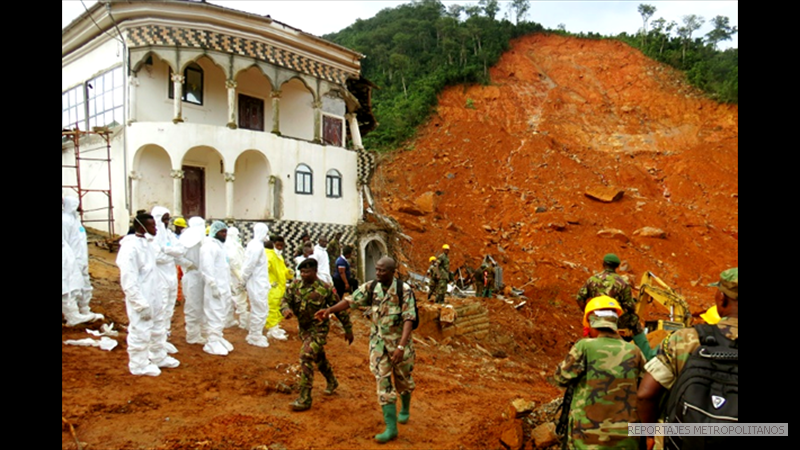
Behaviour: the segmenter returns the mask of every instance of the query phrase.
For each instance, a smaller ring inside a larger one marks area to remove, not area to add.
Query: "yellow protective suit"
[[[271,287],[268,296],[269,311],[265,327],[267,329],[277,326],[283,319],[280,309],[280,305],[285,292],[287,279],[290,277],[290,272],[287,268],[283,259],[274,249],[265,249],[268,262],[269,279],[271,283]]]

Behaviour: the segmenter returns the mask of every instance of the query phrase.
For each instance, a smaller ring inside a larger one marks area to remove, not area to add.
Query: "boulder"
[[[436,197],[434,192],[429,191],[424,193],[415,199],[414,203],[419,209],[425,213],[433,213],[436,209]]]
[[[657,228],[648,226],[635,230],[633,233],[634,236],[638,236],[654,238],[665,239],[667,238],[667,234],[664,230]]]
[[[535,448],[546,448],[556,444],[559,442],[559,438],[556,432],[554,422],[547,422],[538,426],[532,430],[531,435],[532,440],[535,444]]]
[[[512,450],[517,450],[521,449],[524,443],[523,436],[523,428],[521,420],[513,420],[507,424],[500,438],[501,444],[505,447]]]
[[[602,238],[611,239],[615,239],[624,242],[628,242],[629,239],[622,230],[616,229],[603,229],[597,232],[597,236]]]

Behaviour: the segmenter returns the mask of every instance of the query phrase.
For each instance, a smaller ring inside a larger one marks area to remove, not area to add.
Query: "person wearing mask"
[[[233,350],[233,345],[224,338],[223,333],[228,309],[231,305],[231,286],[230,269],[224,244],[227,236],[227,227],[222,221],[214,221],[209,228],[209,234],[205,239],[200,250],[200,268],[204,282],[203,309],[207,326],[207,341],[203,348],[205,352],[214,355],[224,356]]]
[[[178,294],[178,276],[176,268],[177,263],[185,257],[186,249],[180,243],[175,235],[168,227],[170,220],[170,212],[166,207],[157,206],[150,212],[154,218],[158,232],[153,241],[157,248],[156,264],[158,271],[163,278],[167,288],[165,292],[167,296],[162,300],[165,306],[164,323],[157,323],[156,326],[163,326],[166,339],[164,345],[168,353],[175,354],[179,350],[168,340],[171,333],[171,323]]]
[[[164,327],[156,325],[165,321],[165,301],[167,287],[163,278],[158,271],[156,260],[158,249],[153,241],[157,233],[156,222],[151,214],[141,214],[135,218],[135,233],[122,239],[116,261],[120,274],[120,285],[125,295],[126,309],[129,321],[128,327],[127,348],[129,359],[128,367],[131,374],[157,376],[161,373],[161,368],[174,368],[179,366],[179,361],[168,355],[164,346],[166,339]]]
[[[252,240],[248,244],[245,251],[241,274],[246,293],[250,300],[250,312],[246,342],[251,345],[259,347],[269,347],[268,339],[263,333],[269,311],[268,297],[270,289],[270,283],[267,256],[264,250],[264,244],[270,231],[265,223],[256,223]]]
[[[203,309],[204,299],[204,282],[200,267],[200,251],[205,235],[205,222],[203,218],[195,216],[189,219],[187,229],[179,236],[179,241],[187,249],[184,258],[180,261],[181,269],[184,274],[182,278],[182,289],[185,301],[184,308],[186,339],[187,344],[206,344],[206,322]]]
[[[71,249],[74,256],[75,263],[80,274],[80,281],[77,285],[78,287],[75,297],[80,315],[92,316],[92,320],[102,320],[104,317],[100,314],[92,313],[89,304],[92,298],[93,290],[89,273],[88,254],[88,243],[85,229],[81,223],[78,211],[79,205],[79,198],[68,196],[63,198],[62,221],[62,236]]]
[[[330,265],[327,247],[328,242],[326,236],[321,236],[318,241],[318,245],[314,246],[313,258],[317,260],[318,266],[317,275],[322,281],[328,284],[332,284],[332,277],[330,271]]]
[[[227,314],[227,319],[226,328],[235,325],[237,321],[233,314],[238,318],[238,324],[240,328],[247,329],[248,325],[248,313],[247,292],[242,279],[242,265],[244,261],[245,250],[240,241],[239,232],[238,228],[231,226],[228,230],[225,246],[231,273],[231,283],[232,305]]]

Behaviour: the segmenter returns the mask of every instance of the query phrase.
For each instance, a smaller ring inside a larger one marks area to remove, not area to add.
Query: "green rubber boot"
[[[384,420],[386,424],[386,428],[383,433],[375,435],[375,439],[380,443],[385,443],[396,438],[398,434],[397,425],[397,413],[396,404],[382,405]]]
[[[402,405],[401,410],[398,415],[398,422],[402,424],[406,424],[409,420],[410,410],[409,412],[410,407],[411,393],[407,392],[401,395],[401,401]]]
[[[327,379],[327,384],[326,388],[323,392],[327,395],[332,395],[338,387],[339,385],[338,381],[332,373]]]
[[[291,403],[291,406],[294,411],[304,411],[310,409],[312,404],[311,392],[311,388],[301,388],[299,397],[295,401]]]

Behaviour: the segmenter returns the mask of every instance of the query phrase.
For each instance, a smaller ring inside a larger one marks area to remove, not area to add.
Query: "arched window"
[[[182,100],[186,102],[199,105],[203,105],[203,70],[197,63],[191,63],[184,71],[184,80],[182,90]],[[170,100],[174,98],[174,85],[172,81],[172,76],[173,72],[170,67],[168,82],[168,92]]]
[[[336,169],[332,169],[327,172],[326,177],[326,197],[333,198],[340,198],[342,195],[341,190],[342,180],[342,176]]]
[[[311,170],[306,164],[301,164],[297,166],[295,173],[295,193],[300,194],[306,194],[310,195],[313,194],[313,174]]]

